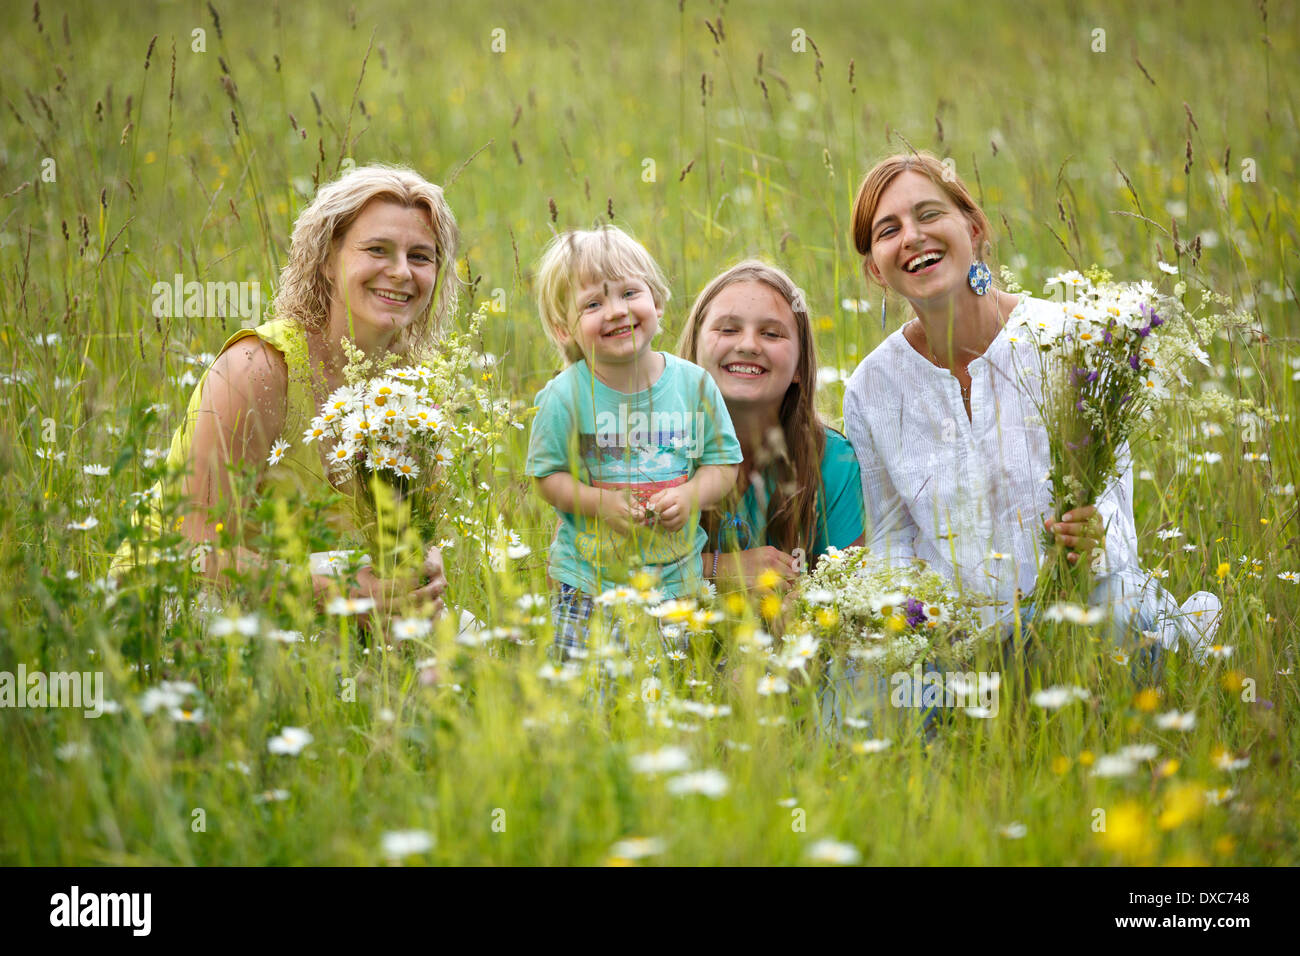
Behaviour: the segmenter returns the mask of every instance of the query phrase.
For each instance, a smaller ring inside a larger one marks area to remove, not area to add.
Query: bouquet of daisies
[[[796,612],[824,640],[833,656],[854,658],[885,671],[906,669],[919,660],[955,664],[968,663],[980,646],[995,636],[993,631],[980,628],[979,597],[956,593],[940,575],[918,560],[906,568],[893,567],[866,548],[852,547],[842,550],[832,548],[804,580],[796,604]]]
[[[1207,291],[1197,309],[1184,306],[1185,285],[1178,283],[1172,296],[1161,292],[1149,281],[1116,283],[1107,272],[1094,268],[1085,275],[1070,271],[1047,280],[1046,288],[1060,304],[1060,321],[1030,330],[1037,338],[1044,360],[1042,412],[1050,449],[1050,477],[1055,515],[1096,502],[1119,471],[1118,450],[1154,420],[1154,410],[1190,383],[1186,371],[1193,361],[1209,365],[1204,345],[1235,316],[1212,312],[1208,305],[1225,305],[1228,300]],[[1034,590],[1038,602],[1085,599],[1089,585],[1089,562],[1069,563],[1066,550],[1056,544],[1051,533],[1044,533],[1044,558]],[[1161,262],[1162,271],[1172,274],[1178,270]]]
[[[474,487],[478,464],[500,439],[502,429],[511,423],[507,401],[493,401],[488,391],[492,361],[472,348],[484,314],[481,308],[464,332],[449,332],[439,339],[437,353],[415,364],[396,367],[396,355],[372,361],[345,340],[343,346],[350,359],[344,371],[346,383],[327,398],[304,435],[304,443],[325,442],[330,470],[345,479],[361,498],[373,521],[365,530],[369,545],[377,551],[383,566],[422,559],[420,547],[436,540],[438,520],[458,494]]]

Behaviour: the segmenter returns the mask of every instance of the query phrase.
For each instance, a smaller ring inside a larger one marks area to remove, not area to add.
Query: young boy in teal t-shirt
[[[574,231],[554,238],[543,255],[538,272],[538,302],[544,329],[571,364],[538,394],[526,466],[543,498],[557,510],[561,522],[550,552],[549,573],[560,589],[553,599],[557,648],[564,652],[584,646],[595,596],[627,582],[638,568],[651,573],[665,598],[694,595],[700,587],[700,554],[708,536],[699,525],[699,512],[718,504],[733,485],[742,456],[725,404],[712,378],[698,366],[651,348],[669,293],[659,267],[642,246],[613,226],[590,231]]]

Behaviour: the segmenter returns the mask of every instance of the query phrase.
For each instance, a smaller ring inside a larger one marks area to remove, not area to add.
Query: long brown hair
[[[786,553],[802,547],[809,556],[817,535],[818,497],[824,497],[821,475],[821,464],[826,442],[825,429],[815,409],[817,362],[807,304],[803,293],[783,270],[755,258],[736,264],[710,281],[694,302],[677,348],[679,356],[696,363],[699,334],[712,302],[725,287],[738,282],[755,281],[769,286],[787,302],[795,319],[799,350],[796,378],[788,388],[779,409],[780,434],[766,436],[750,474],[760,474],[769,464],[774,467],[776,480],[770,494],[767,511],[767,540]],[[718,510],[701,514],[701,524],[715,541],[719,522]],[[734,508],[743,491],[733,492],[728,502]]]

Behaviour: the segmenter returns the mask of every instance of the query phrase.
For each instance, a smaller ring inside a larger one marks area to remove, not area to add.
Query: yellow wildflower
[[[1167,796],[1164,808],[1157,819],[1157,825],[1162,830],[1174,829],[1195,818],[1201,813],[1204,801],[1203,787],[1188,783],[1173,788]]]
[[[1105,829],[1099,834],[1102,844],[1108,849],[1130,858],[1140,858],[1150,855],[1154,845],[1149,831],[1147,817],[1140,805],[1133,801],[1127,801],[1107,811],[1105,819]]]
[[[1138,693],[1134,699],[1134,706],[1140,711],[1149,713],[1154,711],[1159,704],[1160,696],[1158,691],[1153,688],[1145,688]]]

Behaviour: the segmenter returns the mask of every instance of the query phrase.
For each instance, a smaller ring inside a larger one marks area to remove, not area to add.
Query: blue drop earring
[[[974,293],[981,296],[987,294],[992,282],[992,278],[990,270],[982,260],[976,260],[971,266],[968,273],[968,284]]]
[[[881,319],[881,323],[882,331],[884,331],[886,327],[886,297],[882,290]]]

